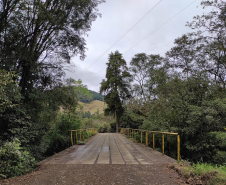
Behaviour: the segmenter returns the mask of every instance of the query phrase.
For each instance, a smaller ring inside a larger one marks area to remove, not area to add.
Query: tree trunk
[[[116,115],[116,133],[119,133],[119,120],[117,114]]]

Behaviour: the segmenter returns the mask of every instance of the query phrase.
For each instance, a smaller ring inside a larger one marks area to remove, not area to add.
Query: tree
[[[74,87],[69,88],[65,87],[63,77],[65,74],[65,65],[69,65],[71,56],[79,55],[81,59],[85,59],[85,54],[86,46],[85,37],[90,30],[92,23],[99,15],[97,6],[105,0],[8,0],[2,0],[0,7],[0,69],[10,72],[14,71],[16,76],[12,79],[17,83],[18,91],[20,91],[21,97],[17,102],[11,102],[19,105],[12,107],[6,109],[0,118],[0,141],[12,140],[14,136],[19,139],[22,145],[32,150],[34,155],[44,153],[39,147],[43,147],[47,143],[40,143],[43,137],[51,127],[51,125],[55,120],[57,112],[62,105],[67,106],[69,111],[73,111],[75,107],[72,103],[77,104],[74,100]],[[12,83],[6,87],[13,95],[14,89],[9,89]],[[9,93],[4,98],[9,98],[10,94]]]
[[[158,55],[148,55],[144,53],[137,53],[132,59],[130,63],[131,67],[129,69],[130,72],[134,82],[135,82],[133,85],[133,91],[135,91],[138,98],[139,97],[143,100],[141,101],[147,102],[149,99],[150,101],[151,94],[150,89],[154,88],[152,86],[151,79],[153,75],[155,70],[162,64],[163,58]]]
[[[2,68],[8,71],[15,71],[18,76],[18,81],[21,88],[21,93],[24,97],[23,101],[27,102],[31,101],[31,95],[34,88],[38,88],[44,90],[57,83],[57,80],[60,81],[61,77],[65,72],[63,71],[65,64],[70,63],[70,58],[75,55],[80,54],[81,59],[85,59],[85,45],[86,45],[84,37],[91,28],[91,23],[101,14],[97,13],[96,7],[104,0],[46,0],[48,1],[36,0],[32,1],[28,0],[22,0],[18,1],[14,0],[7,1],[3,0],[3,5],[2,12],[0,12],[0,56],[1,68]]]
[[[171,49],[170,51],[166,53],[167,56],[170,60],[170,64],[171,64],[173,68],[182,70],[182,73],[185,73],[187,78],[189,77],[189,73],[190,71],[190,76],[195,67],[196,62],[195,59],[195,43],[192,37],[188,34],[187,35],[183,35],[182,37],[175,39],[174,44],[176,44],[176,46],[172,48]]]
[[[123,105],[124,101],[131,97],[131,96],[128,90],[129,84],[129,79],[131,76],[126,65],[126,61],[123,59],[122,54],[117,51],[115,53],[111,53],[109,56],[109,62],[107,63],[106,80],[104,79],[102,80],[100,89],[100,93],[105,93],[104,101],[107,103],[107,107],[105,110],[105,114],[112,114],[115,116],[116,120],[116,132],[119,132],[119,119],[122,115],[123,111]]]
[[[88,89],[86,85],[83,85],[81,80],[79,78],[79,80],[74,82],[75,86],[74,84],[74,88],[78,98],[78,100],[84,103],[91,102],[92,100],[92,95]]]

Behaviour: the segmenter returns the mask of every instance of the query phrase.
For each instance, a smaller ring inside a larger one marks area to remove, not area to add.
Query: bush
[[[5,178],[13,177],[16,176],[23,175],[31,171],[32,171],[33,168],[35,163],[35,160],[27,151],[20,147],[21,142],[17,139],[14,139],[13,142],[6,142],[0,149],[0,179]]]
[[[226,152],[224,151],[217,151],[215,156],[212,158],[214,158],[214,162],[217,164],[221,164],[226,166]]]
[[[79,119],[77,118],[75,114],[73,118],[71,115],[71,117],[65,114],[61,114],[59,118],[55,125],[48,133],[45,137],[45,138],[48,143],[48,147],[44,155],[46,156],[50,156],[63,150],[71,146],[70,135],[70,130],[74,130],[79,129],[80,125]]]
[[[99,124],[97,130],[99,133],[103,133],[110,132],[111,131],[111,127],[110,124],[105,122],[106,123]]]

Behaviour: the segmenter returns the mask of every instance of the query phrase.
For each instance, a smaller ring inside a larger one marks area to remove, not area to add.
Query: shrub
[[[58,120],[55,125],[48,133],[45,138],[48,143],[48,147],[44,155],[46,156],[50,156],[63,150],[70,146],[71,146],[70,137],[70,130],[74,130],[79,129],[80,125],[79,119],[77,118],[75,114],[73,118],[71,115],[71,117],[65,114],[62,114]]]
[[[212,158],[214,158],[214,162],[217,164],[221,164],[226,166],[226,152],[224,151],[217,151],[215,156]]]
[[[104,123],[98,125],[97,131],[100,133],[104,133],[109,132],[111,128],[109,123],[104,122]]]
[[[24,150],[20,145],[21,144],[19,140],[18,139],[14,139],[13,142],[6,142],[0,149],[0,179],[3,178],[7,178],[21,175],[25,174],[29,172],[33,169],[35,163],[35,159],[30,155],[28,151]]]

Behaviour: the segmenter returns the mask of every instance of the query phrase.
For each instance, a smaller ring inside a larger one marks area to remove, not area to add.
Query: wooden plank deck
[[[159,152],[155,151],[150,148],[145,146],[146,145],[137,144],[133,142],[121,134],[113,133],[98,133],[84,145],[75,145],[67,149],[44,160],[37,165],[48,164],[124,164],[128,165],[133,164],[147,165],[151,165],[155,163],[167,162],[176,162],[175,160],[168,157],[169,156],[164,156]]]

